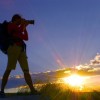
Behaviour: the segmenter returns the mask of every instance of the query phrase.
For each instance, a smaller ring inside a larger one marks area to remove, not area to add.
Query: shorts
[[[20,65],[22,70],[25,71],[29,71],[27,58],[26,53],[25,51],[22,51],[22,47],[20,46],[15,45],[11,45],[11,47],[10,45],[7,51],[8,56],[8,60],[7,69],[10,70],[17,68],[16,67],[17,61],[18,61]]]

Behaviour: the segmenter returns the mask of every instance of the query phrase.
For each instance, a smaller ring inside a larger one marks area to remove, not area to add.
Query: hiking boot
[[[4,92],[0,91],[0,98],[5,98],[6,96]]]

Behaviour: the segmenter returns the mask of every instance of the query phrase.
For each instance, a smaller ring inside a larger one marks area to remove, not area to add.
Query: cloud
[[[90,60],[88,64],[82,65],[80,65],[76,66],[76,69],[79,70],[85,70],[89,72],[99,72],[100,74],[100,54],[98,52],[95,57],[91,60]]]
[[[93,60],[90,60],[90,64],[93,65],[100,65],[100,54],[98,52],[97,54]]]
[[[92,68],[87,64],[84,65],[80,65],[76,66],[76,69],[81,70],[88,70]]]

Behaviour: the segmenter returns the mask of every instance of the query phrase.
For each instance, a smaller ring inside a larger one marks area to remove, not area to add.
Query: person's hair
[[[17,20],[17,19],[21,19],[22,18],[21,15],[17,14],[13,15],[11,22],[12,21],[13,22]]]

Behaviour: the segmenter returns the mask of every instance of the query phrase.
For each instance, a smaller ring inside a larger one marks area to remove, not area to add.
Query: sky
[[[35,20],[35,24],[33,25],[29,25],[27,28],[29,36],[29,41],[26,42],[27,46],[27,52],[29,67],[31,73],[44,72],[49,70],[53,71],[54,70],[70,67],[80,66],[83,68],[84,64],[86,64],[90,65],[90,62],[95,60],[98,55],[99,55],[100,51],[100,0],[0,0],[0,22],[2,23],[4,20],[11,21],[12,16],[17,13],[18,14],[19,14],[24,18],[29,20],[33,19]],[[0,52],[0,76],[2,76],[6,68],[7,62],[7,56]],[[17,70],[13,71],[12,71],[11,75],[18,74],[23,74],[18,63],[16,69]]]

